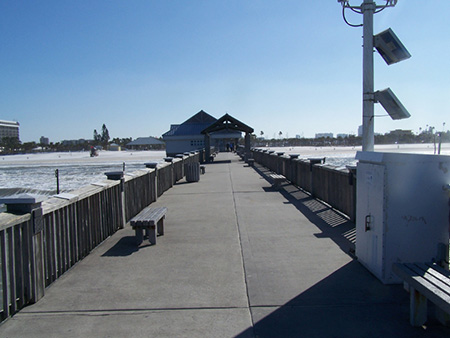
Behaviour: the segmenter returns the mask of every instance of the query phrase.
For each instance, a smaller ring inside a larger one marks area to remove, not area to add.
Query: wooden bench
[[[404,282],[410,293],[410,323],[414,326],[421,326],[427,321],[427,299],[436,305],[436,316],[439,321],[446,326],[450,326],[450,272],[435,264],[431,263],[426,264],[422,263],[407,264],[393,263],[393,272],[399,276]]]
[[[270,174],[269,176],[273,182],[273,187],[275,188],[279,188],[281,184],[285,179],[285,177],[281,175],[277,174]]]
[[[249,166],[252,167],[254,167],[254,161],[255,161],[253,158],[249,158],[247,161]]]
[[[151,244],[156,244],[156,240],[157,234],[164,235],[164,221],[167,210],[167,207],[146,207],[137,215],[131,219],[130,223],[131,227],[135,230],[137,246],[143,242],[143,230],[145,230],[146,236]]]

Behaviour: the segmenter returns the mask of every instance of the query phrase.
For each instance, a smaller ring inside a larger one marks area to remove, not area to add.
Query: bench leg
[[[148,239],[149,237],[149,242],[154,245],[156,245],[156,227],[153,225],[148,228],[149,234]]]
[[[161,236],[165,235],[164,234],[164,218],[166,217],[163,217],[158,221],[157,226],[157,233]]]
[[[425,324],[427,317],[427,301],[426,297],[421,294],[412,287],[410,290],[410,323],[412,326],[419,327]]]
[[[140,245],[143,241],[143,229],[141,228],[135,228],[136,242],[137,245]]]

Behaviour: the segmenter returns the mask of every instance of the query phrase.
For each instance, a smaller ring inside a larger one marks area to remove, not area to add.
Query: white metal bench
[[[422,263],[407,264],[393,263],[393,271],[405,282],[410,294],[410,323],[414,326],[421,326],[427,321],[427,299],[435,304],[437,308],[436,316],[439,321],[446,326],[450,326],[450,272],[435,264],[431,263],[426,264]]]
[[[167,207],[146,207],[137,215],[131,219],[130,223],[131,227],[135,230],[137,246],[143,242],[143,230],[145,230],[147,238],[151,244],[156,244],[156,239],[157,235],[164,235],[164,221],[167,210]]]
[[[285,179],[285,177],[281,175],[277,174],[270,174],[269,176],[271,179],[273,183],[273,187],[275,188],[279,188],[281,185],[281,184]]]

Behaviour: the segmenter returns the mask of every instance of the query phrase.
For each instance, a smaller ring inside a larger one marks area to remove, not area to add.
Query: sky
[[[48,137],[51,142],[73,139],[92,139],[94,128],[99,132],[105,123],[112,138],[159,136],[169,130],[171,124],[180,124],[202,109],[217,119],[227,113],[253,128],[257,136],[278,137],[280,130],[284,137],[314,137],[316,133],[355,134],[362,123],[362,28],[354,28],[344,24],[341,5],[335,0],[110,0],[48,0],[44,1],[2,0],[0,6],[0,120],[19,121],[21,142],[39,141],[40,136]],[[408,119],[393,121],[378,103],[375,109],[375,133],[385,133],[399,128],[416,132],[433,125],[437,130],[450,129],[450,26],[449,22],[450,0],[399,0],[395,7],[386,9],[374,16],[374,34],[391,27],[412,55],[410,59],[390,66],[375,52],[375,91],[390,87],[412,116]],[[350,12],[346,17],[353,24],[362,23],[362,15]],[[363,0],[350,0],[350,4],[359,6]],[[379,6],[386,2],[377,0]]]

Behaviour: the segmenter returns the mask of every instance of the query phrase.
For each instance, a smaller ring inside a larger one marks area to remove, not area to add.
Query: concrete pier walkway
[[[129,226],[119,231],[47,289],[44,298],[37,303],[24,309],[0,326],[0,337],[292,337],[450,337],[450,330],[433,321],[425,328],[412,328],[409,323],[409,296],[400,285],[384,286],[353,258],[354,224],[293,186],[285,185],[279,190],[274,190],[265,178],[266,169],[249,167],[234,154],[221,152],[214,163],[206,165],[206,172],[198,183],[179,182],[154,204],[168,208],[164,234],[153,247],[146,241],[137,249],[133,232]]]

